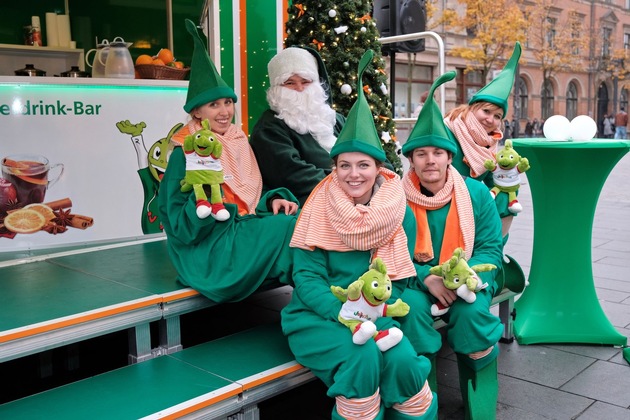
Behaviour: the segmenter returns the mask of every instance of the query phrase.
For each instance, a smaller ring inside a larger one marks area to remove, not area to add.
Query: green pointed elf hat
[[[196,107],[221,98],[232,98],[236,103],[237,97],[233,89],[226,84],[217,71],[207,52],[206,47],[199,33],[195,24],[190,20],[186,18],[185,25],[187,30],[191,35],[194,41],[194,45],[189,82],[186,101],[184,109],[188,114]]]
[[[349,152],[362,152],[372,157],[381,162],[386,160],[386,156],[381,144],[374,122],[373,116],[366,98],[365,98],[362,87],[363,86],[362,77],[365,70],[372,60],[374,54],[372,50],[367,50],[360,60],[358,69],[357,88],[358,94],[357,99],[349,112],[345,123],[330,153],[332,158],[342,153]]]
[[[508,99],[514,83],[517,65],[521,55],[521,46],[519,42],[516,42],[512,55],[501,72],[495,78],[482,88],[470,99],[469,104],[482,101],[491,103],[501,107],[506,115],[508,108]]]
[[[442,75],[436,79],[430,89],[426,100],[420,112],[416,123],[410,134],[408,140],[403,144],[402,151],[403,155],[407,156],[416,148],[431,146],[440,148],[456,154],[457,148],[454,142],[450,137],[447,129],[443,121],[443,116],[438,105],[434,99],[434,93],[435,89],[444,83],[454,79],[456,75],[456,71],[451,71]]]

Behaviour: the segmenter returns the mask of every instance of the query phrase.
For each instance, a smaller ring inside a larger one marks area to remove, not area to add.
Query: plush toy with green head
[[[362,275],[346,289],[338,286],[331,286],[331,291],[343,304],[338,317],[339,321],[348,327],[352,333],[353,342],[358,345],[364,344],[373,337],[379,349],[384,352],[396,345],[401,341],[403,334],[399,328],[393,327],[383,331],[378,331],[374,321],[381,317],[406,316],[409,311],[409,305],[398,298],[394,304],[389,305],[385,302],[391,297],[392,289],[392,283],[387,273],[386,266],[380,258],[376,258],[370,266],[368,271]]]
[[[442,277],[445,287],[451,290],[455,290],[457,295],[469,303],[476,301],[476,292],[487,287],[488,283],[482,283],[477,273],[490,271],[497,268],[494,264],[480,264],[469,266],[465,257],[465,251],[461,248],[456,248],[453,253],[452,257],[442,264],[431,268],[429,273]],[[439,316],[448,312],[449,307],[443,306],[439,301],[431,306],[431,312],[433,316]]]
[[[222,153],[222,145],[210,129],[208,120],[203,120],[201,129],[185,137],[183,148],[186,160],[186,170],[185,177],[181,182],[181,192],[194,191],[196,202],[196,213],[199,218],[203,219],[211,216],[219,221],[225,221],[231,216],[223,204],[220,185],[225,181],[221,163],[219,159]],[[205,187],[210,188],[210,202],[206,194]]]
[[[493,173],[494,187],[489,191],[495,199],[499,193],[508,193],[508,210],[512,213],[516,214],[522,211],[522,205],[518,202],[516,193],[520,186],[520,173],[526,172],[530,167],[528,159],[519,155],[517,151],[513,149],[511,140],[506,140],[504,147],[497,152],[495,156],[496,160],[488,159],[484,162],[484,167]]]

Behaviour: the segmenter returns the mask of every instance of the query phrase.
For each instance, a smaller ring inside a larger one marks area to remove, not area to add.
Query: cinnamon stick
[[[51,202],[45,203],[44,204],[51,208],[53,210],[65,209],[73,207],[72,206],[72,202],[70,198],[65,198],[57,200]]]
[[[94,223],[93,218],[86,216],[74,214],[73,213],[68,225],[75,228],[84,229],[91,227]]]

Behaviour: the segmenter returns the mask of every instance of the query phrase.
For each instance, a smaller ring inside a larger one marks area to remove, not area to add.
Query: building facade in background
[[[555,0],[546,19],[551,23],[546,30],[547,42],[553,42],[556,28],[554,22],[565,22],[569,13],[580,22],[580,28],[571,35],[584,40],[581,47],[571,52],[582,60],[581,70],[560,70],[552,72],[546,81],[543,75],[543,65],[535,57],[531,30],[522,42],[523,52],[519,66],[519,72],[506,117],[511,121],[515,116],[520,122],[520,133],[523,133],[527,120],[543,120],[557,113],[571,119],[578,115],[588,115],[599,123],[605,114],[613,114],[623,106],[627,110],[630,87],[630,63],[625,62],[630,54],[630,0],[587,1],[567,0]],[[418,105],[421,94],[429,88],[433,80],[438,76],[437,47],[434,41],[427,38],[425,51],[416,53],[397,53],[395,68],[394,108],[395,116],[401,118],[410,117]],[[468,101],[473,94],[486,83],[479,71],[466,71],[469,62],[450,53],[454,47],[466,46],[470,39],[466,33],[449,32],[444,25],[431,25],[431,21],[442,15],[444,10],[453,9],[465,13],[465,5],[454,0],[439,0],[433,3],[434,11],[426,29],[439,34],[444,41],[446,71],[457,70],[457,83],[448,83],[446,87],[446,110]],[[404,141],[410,127],[400,123],[398,138]],[[516,4],[524,11],[533,3],[516,0]],[[489,73],[488,81],[492,78],[492,74],[500,70],[505,60]],[[511,45],[506,51],[512,52]]]

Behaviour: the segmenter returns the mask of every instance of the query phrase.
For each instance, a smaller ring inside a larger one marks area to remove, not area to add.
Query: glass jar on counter
[[[34,43],[33,32],[33,28],[31,25],[27,25],[23,27],[24,43],[26,45],[33,45]]]
[[[40,28],[37,26],[27,25],[23,27],[24,40],[24,44],[33,46],[42,46],[42,40]]]

